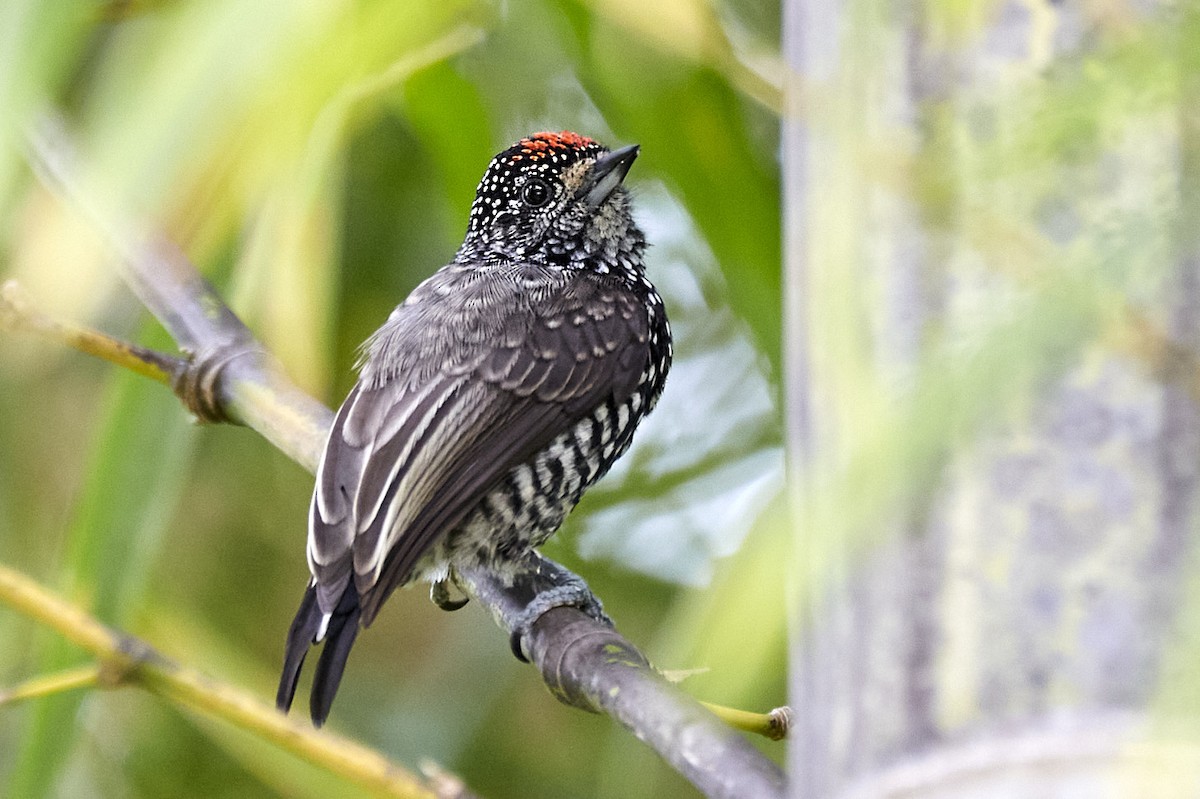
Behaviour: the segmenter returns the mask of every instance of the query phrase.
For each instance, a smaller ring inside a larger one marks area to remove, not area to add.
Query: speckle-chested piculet
[[[452,261],[419,285],[363,346],[359,379],[338,411],[320,462],[310,511],[307,554],[312,577],[290,631],[277,701],[282,710],[290,707],[305,654],[312,643],[325,641],[312,687],[311,710],[315,724],[324,723],[359,626],[369,625],[392,590],[419,579],[443,586],[457,567],[488,568],[503,575],[552,535],[581,497],[628,448],[635,428],[660,397],[672,358],[671,334],[661,297],[645,274],[643,233],[632,218],[629,196],[622,183],[638,153],[637,145],[612,151],[578,133],[534,133],[494,157],[477,188],[465,239]]]

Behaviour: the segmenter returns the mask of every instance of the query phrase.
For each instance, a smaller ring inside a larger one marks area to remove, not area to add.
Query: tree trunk
[[[791,686],[798,722],[790,753],[793,795],[870,797],[1192,795],[1200,794],[1200,748],[1188,742],[1200,728],[1180,686],[1195,676],[1184,638],[1198,617],[1189,610],[1200,439],[1195,353],[1200,349],[1200,64],[1195,12],[1185,8],[1178,26],[1163,7],[1113,8],[1012,0],[978,8],[795,0],[785,3],[784,44],[792,74],[784,133],[789,451],[798,540]],[[1157,101],[1138,88],[1146,69],[1179,80]],[[895,410],[927,390],[936,399],[910,418]],[[1003,337],[1009,329],[1029,333],[1028,343]]]

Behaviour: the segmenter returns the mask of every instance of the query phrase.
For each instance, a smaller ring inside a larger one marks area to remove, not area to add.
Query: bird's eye
[[[537,178],[531,178],[524,185],[522,189],[522,199],[530,208],[538,208],[544,206],[550,199],[551,193],[550,188],[545,181]]]

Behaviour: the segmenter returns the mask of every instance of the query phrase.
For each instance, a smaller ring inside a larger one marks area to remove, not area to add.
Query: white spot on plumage
[[[527,466],[523,466],[515,470],[515,481],[519,495],[523,503],[529,503],[534,497],[536,493],[531,469]]]
[[[552,475],[548,465],[549,457],[555,457],[558,453],[555,452],[555,446],[561,439],[557,439],[552,444],[548,452],[548,457],[539,458],[536,462],[536,466],[538,479],[543,485],[549,485],[552,480]]]
[[[318,642],[323,640],[327,633],[332,614],[331,613],[323,614],[314,640]]]
[[[591,420],[586,418],[575,426],[573,433],[576,449],[581,452],[588,452],[591,447],[590,443],[591,433]]]

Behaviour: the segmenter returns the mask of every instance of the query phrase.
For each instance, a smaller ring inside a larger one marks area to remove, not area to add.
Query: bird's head
[[[525,261],[572,268],[614,268],[640,253],[645,240],[631,217],[629,197],[622,183],[638,153],[637,144],[613,152],[589,138],[566,131],[558,133],[539,132],[521,140],[493,158],[478,187],[471,211],[467,233],[457,261]]]

